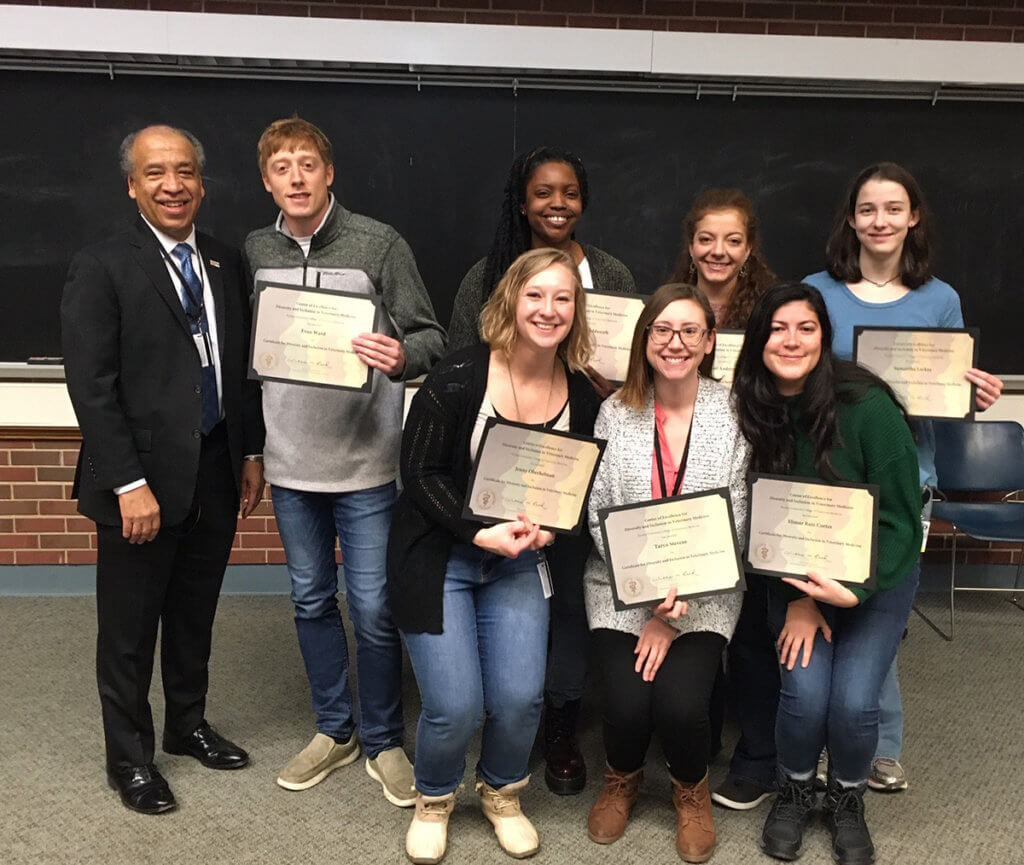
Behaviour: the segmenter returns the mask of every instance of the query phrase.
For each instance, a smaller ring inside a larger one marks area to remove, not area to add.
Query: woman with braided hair
[[[633,276],[621,261],[593,246],[578,241],[574,235],[589,201],[589,187],[586,169],[580,157],[568,150],[544,146],[519,154],[512,164],[507,181],[499,219],[490,251],[469,270],[459,287],[449,328],[449,349],[454,350],[480,342],[479,315],[484,304],[513,260],[528,249],[547,247],[559,249],[571,255],[580,273],[584,288],[608,291],[636,292]]]
[[[480,312],[510,264],[526,250],[548,247],[566,252],[577,266],[583,288],[636,293],[635,280],[622,262],[596,247],[576,240],[575,231],[589,201],[588,177],[581,158],[571,152],[553,147],[540,147],[520,154],[511,165],[498,225],[490,252],[469,270],[459,288],[449,329],[449,349],[454,351],[480,342]],[[550,614],[551,622],[544,702],[543,750],[546,763],[545,780],[550,790],[561,795],[573,795],[585,789],[586,767],[576,740],[576,726],[584,689],[588,633],[581,575],[555,572]],[[614,388],[587,369],[600,395],[605,397]]]

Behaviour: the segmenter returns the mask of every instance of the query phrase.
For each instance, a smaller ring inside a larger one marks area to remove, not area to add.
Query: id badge
[[[203,332],[193,334],[193,339],[201,362],[201,366],[205,368],[210,366],[212,362],[212,353],[210,350],[209,338],[208,333]]]
[[[553,586],[548,563],[546,557],[543,552],[539,552],[537,566],[543,593],[545,599],[551,598],[553,594]]]

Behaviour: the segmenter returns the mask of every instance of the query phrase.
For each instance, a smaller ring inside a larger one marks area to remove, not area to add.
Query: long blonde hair
[[[586,297],[575,262],[569,254],[553,248],[540,248],[527,251],[515,259],[489,297],[480,314],[480,334],[484,342],[508,355],[513,352],[517,337],[515,314],[520,292],[534,276],[555,265],[560,265],[567,269],[573,279],[575,308],[573,321],[569,333],[557,348],[557,355],[562,358],[570,370],[582,370],[592,354],[593,339],[586,318]]]

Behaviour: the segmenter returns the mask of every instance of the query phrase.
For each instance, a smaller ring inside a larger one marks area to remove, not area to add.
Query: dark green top
[[[874,484],[879,487],[877,543],[876,590],[891,589],[905,579],[918,559],[922,542],[921,501],[916,445],[901,412],[885,392],[877,387],[870,387],[864,395],[852,403],[840,401],[837,406],[838,433],[837,444],[829,453],[832,466],[842,481]],[[791,476],[823,479],[815,468],[813,443],[807,435],[806,424],[810,419],[803,416],[801,399],[797,397],[789,403],[790,419],[795,434],[797,453]],[[779,590],[788,601],[804,597],[804,593],[780,581]],[[849,586],[861,602],[872,594],[872,589]],[[834,578],[842,579],[842,574],[825,574]]]

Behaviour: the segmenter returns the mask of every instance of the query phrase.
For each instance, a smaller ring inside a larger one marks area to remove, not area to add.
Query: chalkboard
[[[335,144],[336,193],[347,207],[394,225],[411,244],[442,324],[447,323],[460,277],[489,247],[509,163],[516,150],[551,142],[580,152],[589,169],[592,200],[578,236],[623,259],[646,292],[664,280],[677,253],[683,216],[694,196],[707,186],[740,186],[759,208],[768,260],[783,277],[797,278],[822,268],[824,244],[835,208],[850,175],[872,160],[891,159],[907,165],[920,180],[938,218],[939,252],[936,273],[960,291],[967,323],[981,327],[982,366],[998,373],[1024,373],[1020,338],[1024,247],[1022,229],[1024,113],[1019,104],[768,97],[724,98],[648,93],[525,90],[405,85],[132,76],[0,71],[0,107],[6,132],[0,164],[0,361],[60,354],[58,306],[66,268],[75,250],[133,219],[135,211],[117,167],[116,150],[125,132],[156,121],[187,127],[202,139],[207,150],[206,195],[197,223],[223,240],[239,245],[251,228],[270,223],[277,213],[259,178],[254,145],[268,121],[297,112],[322,126]]]

